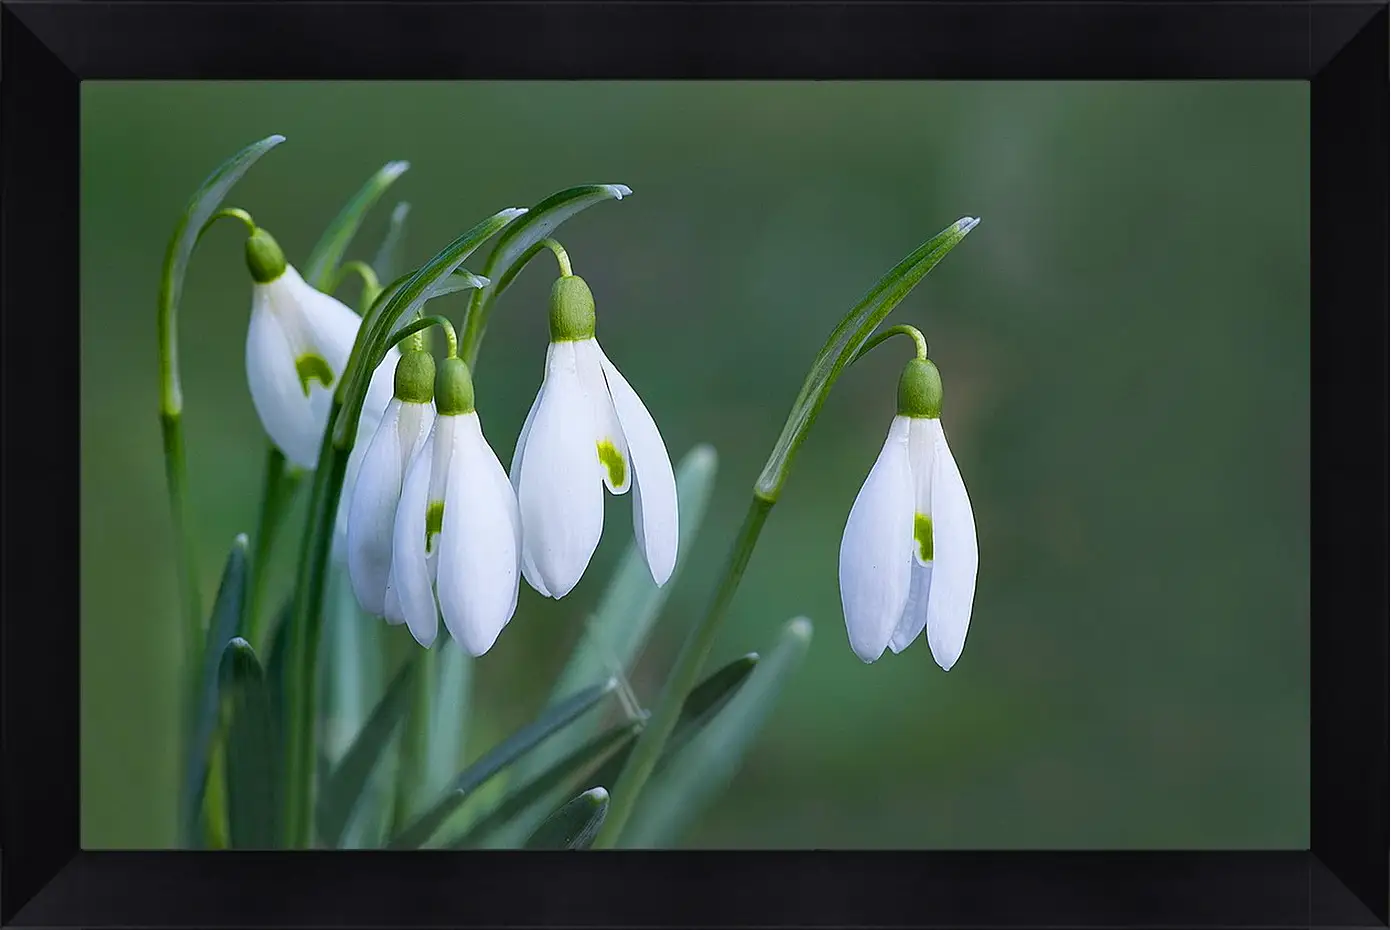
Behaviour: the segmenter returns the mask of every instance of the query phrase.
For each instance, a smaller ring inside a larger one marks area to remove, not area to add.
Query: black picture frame
[[[1362,532],[1378,509],[1389,460],[1383,394],[1388,298],[1387,2],[1311,3],[434,3],[6,3],[0,4],[0,383],[3,387],[3,606],[0,696],[3,719],[3,817],[0,821],[0,923],[17,926],[668,926],[1388,926],[1388,626],[1380,610],[1379,527]],[[77,409],[78,358],[42,330],[78,322],[79,82],[86,79],[716,78],[1295,79],[1311,81],[1311,343],[1312,359],[1311,848],[1278,852],[616,852],[574,856],[538,853],[90,852],[79,849],[77,502],[79,442],[76,419],[53,412]],[[458,52],[463,34],[507,37]]]

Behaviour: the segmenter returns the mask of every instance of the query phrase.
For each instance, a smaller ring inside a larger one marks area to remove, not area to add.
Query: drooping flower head
[[[665,584],[673,570],[677,554],[678,522],[675,478],[667,450],[655,422],[640,398],[603,352],[595,337],[594,299],[588,285],[578,276],[564,273],[551,289],[550,336],[542,385],[526,419],[513,456],[510,479],[516,490],[523,528],[522,568],[529,584],[543,595],[561,599],[579,582],[603,533],[604,488],[620,496],[632,488],[635,537],[656,585]]]
[[[435,363],[430,353],[418,348],[402,352],[394,374],[394,394],[373,436],[358,436],[359,447],[364,449],[355,485],[343,492],[347,495],[346,557],[351,586],[362,610],[396,624],[406,620],[395,591],[390,585],[394,526],[407,466],[425,444],[435,421],[434,393]]]
[[[475,657],[490,649],[516,609],[520,579],[521,525],[511,483],[481,431],[470,373],[463,360],[451,356],[438,365],[435,389],[436,416],[428,436],[407,466],[392,527],[392,551],[387,596],[394,592],[409,630],[420,644],[429,648],[437,634],[440,613],[451,636]]]
[[[246,372],[254,407],[267,434],[292,464],[305,469],[315,468],[334,390],[345,368],[361,322],[356,313],[336,299],[305,282],[266,230],[257,228],[246,242],[246,260],[254,282],[252,308],[246,343]],[[392,394],[392,376],[399,353],[394,347],[372,376],[359,425],[366,439],[374,430]]]
[[[940,375],[934,363],[920,357],[907,363],[899,382],[897,415],[893,418],[885,444],[851,508],[840,548],[839,577],[843,609],[852,650],[866,663],[878,660],[886,647],[899,653],[924,631],[933,655],[942,669],[950,669],[962,653],[974,596],[978,559],[976,531],[970,500],[941,425],[942,391]]]

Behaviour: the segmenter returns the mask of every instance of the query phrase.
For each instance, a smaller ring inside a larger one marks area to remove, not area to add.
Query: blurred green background
[[[674,460],[700,440],[716,445],[722,466],[710,514],[633,682],[647,702],[709,592],[760,469],[811,359],[842,313],[907,252],[964,214],[984,221],[889,317],[923,327],[946,383],[945,425],[974,503],[981,552],[978,591],[966,650],[950,674],[939,671],[924,643],[864,666],[847,644],[836,585],[837,548],[849,508],[883,441],[907,344],[882,349],[838,383],[773,513],[710,662],[768,646],[781,622],[803,613],[816,624],[811,650],[743,770],[687,841],[705,847],[1156,848],[1308,846],[1308,86],[1304,83],[85,83],[82,94],[82,840],[86,847],[167,847],[175,842],[177,589],[157,415],[154,294],[171,226],[206,173],[244,144],[276,131],[289,139],[255,167],[228,198],[272,231],[296,263],[362,180],[390,158],[413,163],[370,217],[349,258],[371,258],[396,200],[412,202],[405,258],[415,265],[487,214],[581,182],[625,182],[636,196],[596,207],[562,227],[560,237],[597,297],[600,340],[655,415]],[[251,294],[236,223],[206,236],[188,278],[180,322],[188,452],[206,603],[233,534],[254,529],[264,442],[245,384],[243,350]],[[580,587],[558,604],[524,588],[516,618],[476,669],[472,756],[536,713],[631,534],[628,500],[610,500],[606,536]],[[476,376],[485,432],[505,463],[540,380],[553,265],[541,260],[500,301]],[[431,304],[459,320],[461,298]]]

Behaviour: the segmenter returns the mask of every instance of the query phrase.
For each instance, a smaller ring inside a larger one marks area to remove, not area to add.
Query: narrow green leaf
[[[390,281],[399,273],[403,263],[406,221],[410,210],[410,204],[406,202],[399,202],[392,211],[387,231],[370,265],[378,277],[379,281]]]
[[[531,849],[549,849],[582,850],[589,848],[601,828],[609,806],[608,791],[600,786],[586,791],[563,806],[543,822],[527,841],[524,848]]]
[[[616,725],[588,741],[540,775],[509,794],[494,808],[478,820],[463,834],[446,845],[452,848],[473,848],[490,839],[493,833],[557,791],[564,790],[568,797],[574,788],[573,782],[588,778],[588,772],[594,765],[607,757],[622,744],[630,745],[642,725],[637,720],[629,723]]]
[[[320,791],[317,814],[318,832],[322,841],[332,847],[337,847],[374,768],[384,755],[393,734],[409,706],[410,687],[418,670],[418,663],[408,660],[396,674],[384,695],[341,760],[330,774]]]
[[[228,643],[220,664],[220,675],[227,740],[226,750],[228,817],[231,847],[235,849],[271,849],[277,846],[279,837],[280,783],[278,768],[279,727],[272,708],[265,675],[254,651],[245,640],[238,637]]]
[[[717,473],[718,457],[712,446],[700,443],[687,452],[676,469],[679,520],[678,558],[671,577],[663,587],[656,586],[637,542],[631,542],[552,691],[552,701],[606,675],[627,674],[632,667],[684,567],[705,514]],[[596,732],[597,721],[585,721],[570,728],[533,754],[520,768],[523,779],[545,769]]]
[[[228,192],[263,155],[285,140],[284,136],[275,134],[249,145],[231,157],[208,176],[191,198],[175,228],[166,253],[158,299],[158,322],[161,363],[161,411],[166,414],[177,414],[182,408],[177,356],[176,315],[189,262],[198,237],[208,219],[217,211]]]
[[[371,376],[387,351],[386,340],[401,322],[412,319],[428,300],[441,294],[440,286],[484,242],[526,213],[525,208],[507,208],[485,219],[458,237],[418,269],[385,287],[365,316],[334,397],[334,407],[338,412],[334,421],[334,445],[340,449],[348,449],[349,430],[355,430]],[[460,276],[459,281],[467,286],[467,274]]]
[[[439,800],[391,841],[390,848],[416,849],[426,843],[473,791],[556,732],[561,730],[598,704],[618,687],[616,680],[611,679],[602,684],[590,687],[547,709],[534,721],[513,734],[463,771]]]
[[[422,791],[427,796],[433,796],[444,790],[462,765],[469,713],[473,663],[473,657],[450,637],[441,644],[435,672],[434,691],[431,702]]]
[[[812,625],[806,618],[796,618],[785,625],[769,657],[760,663],[737,693],[731,698],[708,725],[671,756],[660,774],[655,774],[637,804],[635,814],[620,838],[619,846],[649,848],[671,846],[717,794],[724,789],[732,779],[790,677],[805,656],[812,634]]]
[[[505,848],[517,845],[560,800],[556,795],[562,790],[558,782],[546,783],[548,776],[578,768],[580,760],[620,729],[630,734],[586,779],[589,783],[608,787],[615,784],[634,746],[642,724],[634,723],[605,733],[585,744],[519,791],[519,795],[534,786],[539,786],[523,805],[521,797],[503,803],[514,805],[505,814],[495,811],[497,818],[486,830],[474,828],[470,842],[486,841],[489,848]],[[729,663],[710,675],[689,692],[682,706],[672,733],[656,766],[659,772],[671,757],[708,723],[738,690],[758,663],[758,654],[750,653]]]
[[[459,354],[472,369],[476,369],[478,351],[493,305],[525,265],[536,253],[538,244],[569,218],[589,207],[608,199],[620,200],[632,192],[625,184],[581,185],[557,192],[539,202],[502,234],[485,264],[481,273],[492,282],[489,287],[480,291],[471,298],[461,337]]]
[[[319,290],[327,290],[331,287],[344,254],[368,212],[391,184],[410,167],[407,161],[393,161],[386,164],[373,175],[344,207],[324,232],[312,251],[303,271],[303,279]]]
[[[205,834],[199,823],[207,781],[210,751],[218,723],[219,705],[219,665],[224,649],[236,634],[245,601],[248,576],[248,538],[242,534],[237,536],[228,555],[208,626],[201,664],[192,699],[194,710],[190,721],[191,735],[186,742],[187,750],[182,788],[181,819],[181,838],[186,848],[197,848]]]
[[[381,633],[385,625],[379,618],[366,615],[358,605],[345,568],[336,565],[329,571],[331,592],[328,603],[324,647],[328,658],[322,669],[324,680],[323,740],[327,751],[330,772],[343,761],[354,740],[359,736],[383,694],[383,648]],[[390,764],[377,763],[374,767],[337,844],[338,848],[374,847],[384,826],[382,802],[389,793]],[[389,759],[393,754],[389,742],[383,754]],[[327,778],[319,778],[321,798]]]
[[[776,500],[795,454],[841,371],[887,315],[979,222],[979,218],[963,217],[920,246],[884,275],[845,316],[827,340],[814,362],[785,422],[782,432],[756,483],[755,493],[767,501]]]
[[[708,724],[738,691],[759,663],[758,653],[749,653],[734,660],[714,672],[689,692],[681,708],[677,721],[653,771],[661,772],[679,750]],[[607,788],[615,784],[636,742],[634,737],[602,765],[590,780]]]

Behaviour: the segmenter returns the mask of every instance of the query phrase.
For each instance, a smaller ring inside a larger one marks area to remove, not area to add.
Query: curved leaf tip
[[[614,198],[620,200],[624,197],[633,193],[629,186],[621,184],[608,184],[602,186],[611,193]]]

